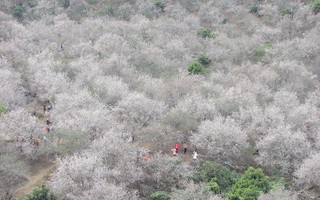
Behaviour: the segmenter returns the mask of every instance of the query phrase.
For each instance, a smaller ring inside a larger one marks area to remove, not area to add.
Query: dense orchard
[[[261,194],[259,199],[297,199],[296,190],[320,192],[320,157],[320,93],[319,89],[320,63],[320,16],[318,12],[319,1],[302,1],[252,0],[248,1],[194,0],[177,1],[169,0],[54,0],[28,0],[24,1],[2,0],[0,4],[0,178],[0,199],[9,199],[16,189],[27,180],[27,175],[34,163],[57,161],[57,167],[48,183],[51,190],[61,199],[156,199],[161,195],[175,199],[223,199],[225,195],[209,191],[206,183],[194,183],[187,179],[207,161],[223,163],[239,172],[251,165],[264,168],[270,176],[283,176],[291,184],[286,189],[279,187],[266,194]],[[180,157],[173,157],[171,151],[175,143],[188,145],[188,151]],[[196,158],[192,161],[192,151],[197,152]],[[215,187],[214,178],[210,183]]]

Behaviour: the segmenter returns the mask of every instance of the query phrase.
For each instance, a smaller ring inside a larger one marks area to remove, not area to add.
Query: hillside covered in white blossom
[[[0,200],[9,200],[23,197],[23,200],[220,200],[295,200],[320,198],[320,1],[315,0],[89,0],[0,0]],[[40,193],[44,193],[42,197],[35,197]]]

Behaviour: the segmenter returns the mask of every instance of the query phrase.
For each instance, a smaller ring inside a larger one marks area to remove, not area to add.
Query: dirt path
[[[35,173],[30,174],[25,177],[29,180],[25,184],[20,187],[16,189],[13,195],[13,199],[21,198],[24,195],[31,192],[33,188],[37,186],[41,186],[43,184],[49,179],[52,172],[56,167],[56,164],[52,163],[50,163],[50,164],[40,169]]]

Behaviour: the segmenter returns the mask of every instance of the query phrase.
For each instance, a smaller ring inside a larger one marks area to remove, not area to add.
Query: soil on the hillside
[[[24,184],[17,188],[15,190],[13,194],[13,199],[15,199],[20,198],[26,194],[30,193],[34,187],[40,186],[49,180],[51,174],[56,167],[56,165],[57,164],[39,160],[39,161],[33,163],[31,170],[27,175],[26,177],[28,181]]]

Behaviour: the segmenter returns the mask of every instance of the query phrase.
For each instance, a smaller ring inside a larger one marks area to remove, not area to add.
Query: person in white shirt
[[[193,153],[193,159],[196,160],[197,158],[197,152],[195,150]]]

